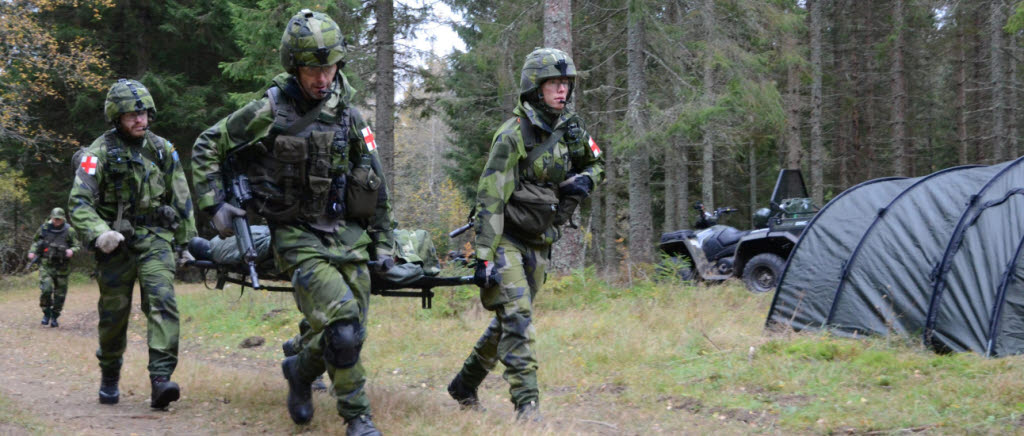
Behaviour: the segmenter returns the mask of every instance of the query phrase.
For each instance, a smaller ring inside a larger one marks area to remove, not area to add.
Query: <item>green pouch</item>
[[[370,167],[356,166],[351,172],[346,189],[346,219],[366,219],[374,216],[376,212],[378,192],[381,187],[381,180]]]
[[[554,224],[559,201],[555,189],[527,182],[523,182],[512,194],[504,211],[505,222],[509,227],[526,235],[541,235]]]

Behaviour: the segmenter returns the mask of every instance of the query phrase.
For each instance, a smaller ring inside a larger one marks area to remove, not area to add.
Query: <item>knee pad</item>
[[[324,350],[324,360],[334,366],[340,368],[349,368],[357,364],[363,341],[364,334],[363,327],[356,321],[338,321],[327,326],[323,332]]]

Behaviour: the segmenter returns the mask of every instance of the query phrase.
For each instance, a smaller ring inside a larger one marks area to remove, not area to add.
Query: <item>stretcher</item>
[[[227,283],[239,285],[243,292],[246,287],[256,290],[275,292],[294,292],[290,284],[292,278],[276,269],[269,253],[269,231],[253,226],[254,245],[259,253],[255,266],[259,281],[258,286],[254,286],[250,273],[249,265],[242,261],[232,237],[224,239],[216,238],[210,240],[195,238],[189,243],[189,250],[197,260],[186,262],[186,265],[198,268],[203,272],[204,282],[208,288],[222,290]],[[369,262],[371,274],[371,294],[389,297],[400,297],[421,298],[421,308],[427,309],[432,308],[433,288],[466,285],[473,284],[473,276],[437,276],[441,269],[432,267],[424,268],[420,257],[404,256],[397,256],[400,264],[393,266],[385,273],[381,273],[375,260]],[[212,286],[206,279],[211,271],[215,273],[215,280]],[[288,285],[267,285],[266,281],[290,283]]]

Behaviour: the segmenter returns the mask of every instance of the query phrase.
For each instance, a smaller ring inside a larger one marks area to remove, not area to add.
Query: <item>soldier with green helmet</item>
[[[58,320],[66,298],[71,257],[82,249],[75,229],[67,224],[65,211],[59,207],[52,210],[48,220],[40,228],[34,236],[34,241],[29,250],[28,259],[33,262],[41,262],[40,273],[40,306],[43,312],[42,325],[48,325],[54,328],[59,326]]]
[[[533,301],[545,280],[552,245],[560,236],[560,226],[568,221],[574,209],[602,178],[603,156],[599,146],[585,129],[582,121],[569,105],[575,88],[576,68],[571,58],[561,50],[541,47],[527,56],[521,72],[520,93],[513,117],[505,121],[495,133],[486,163],[479,180],[475,207],[476,253],[476,278],[483,306],[496,314],[448,388],[449,394],[465,408],[481,409],[476,389],[499,360],[505,367],[504,378],[510,385],[511,400],[517,412],[517,420],[539,420],[537,376],[537,362],[534,349]]]
[[[328,15],[304,9],[289,19],[280,44],[280,60],[286,72],[274,78],[261,99],[253,101],[203,132],[193,145],[193,177],[201,208],[211,215],[213,224],[222,236],[233,234],[232,218],[255,212],[268,221],[272,236],[272,249],[278,270],[290,275],[297,305],[310,327],[307,341],[297,355],[285,357],[281,367],[289,389],[287,404],[291,419],[300,425],[309,422],[314,414],[310,383],[325,370],[330,376],[340,416],[347,422],[347,435],[379,435],[371,419],[369,402],[365,389],[366,378],[360,355],[365,339],[371,287],[369,265],[383,272],[393,266],[394,241],[391,205],[371,128],[352,104],[354,91],[341,71],[345,47],[339,27]]]
[[[181,396],[179,386],[170,380],[177,364],[179,340],[179,318],[173,283],[176,253],[180,262],[192,258],[184,246],[196,234],[190,193],[177,151],[169,141],[151,132],[149,126],[157,112],[154,100],[147,88],[135,80],[120,79],[109,88],[104,107],[105,119],[113,126],[81,153],[69,199],[71,221],[90,249],[96,248],[97,280],[100,290],[97,358],[102,372],[99,402],[112,405],[119,401],[118,383],[127,341],[127,326],[131,310],[132,290],[137,279],[140,286],[141,308],[147,318],[150,381],[152,389],[151,408],[163,409]]]

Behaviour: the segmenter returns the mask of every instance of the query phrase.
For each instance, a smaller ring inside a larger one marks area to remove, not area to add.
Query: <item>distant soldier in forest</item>
[[[42,326],[48,325],[54,328],[59,326],[58,319],[64,305],[67,291],[71,257],[82,249],[75,229],[66,223],[66,217],[64,209],[58,207],[52,210],[48,221],[42,225],[35,235],[33,243],[29,250],[28,259],[34,263],[39,262],[43,263],[40,269],[40,306],[43,312]]]
[[[305,9],[289,19],[282,37],[279,53],[284,72],[273,79],[263,98],[252,102],[223,119],[200,135],[193,146],[193,179],[201,208],[212,216],[213,225],[221,236],[234,234],[233,219],[246,214],[244,206],[266,218],[272,233],[272,248],[278,269],[291,277],[296,303],[309,325],[308,340],[297,355],[286,357],[281,366],[289,388],[287,407],[294,423],[306,424],[314,417],[311,382],[326,370],[330,376],[340,416],[347,422],[347,435],[379,435],[371,419],[369,400],[364,388],[366,379],[360,356],[367,332],[366,327],[371,288],[369,262],[381,273],[393,266],[394,241],[391,205],[371,128],[352,104],[354,91],[341,71],[345,49],[339,26],[327,15]]]
[[[496,132],[478,184],[475,208],[476,252],[476,278],[483,307],[495,312],[495,316],[448,387],[449,394],[465,408],[481,409],[477,393],[478,386],[500,360],[505,366],[504,379],[510,383],[511,399],[520,421],[539,421],[537,363],[534,350],[533,301],[545,280],[552,245],[560,236],[560,226],[568,222],[578,203],[589,195],[603,174],[603,157],[600,149],[569,105],[574,92],[577,70],[571,58],[560,49],[542,48],[529,53],[522,68],[518,103],[511,118],[505,121]]]
[[[179,340],[179,317],[173,285],[176,254],[180,263],[192,258],[185,245],[196,234],[191,197],[177,151],[169,141],[148,130],[157,112],[154,99],[146,87],[136,80],[119,79],[109,90],[104,105],[105,120],[114,127],[98,138],[81,154],[69,200],[72,223],[90,247],[96,247],[97,279],[100,293],[97,355],[102,376],[98,400],[104,404],[116,404],[119,400],[118,382],[125,349],[134,283],[138,280],[141,290],[141,307],[147,319],[152,408],[162,409],[180,397],[179,385],[169,380],[177,365]]]

